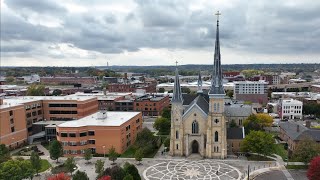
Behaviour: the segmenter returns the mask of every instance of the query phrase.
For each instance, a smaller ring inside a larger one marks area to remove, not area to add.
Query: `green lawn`
[[[289,169],[308,169],[308,165],[287,165],[286,168]]]
[[[51,166],[51,165],[47,160],[43,159],[41,159],[41,170],[40,168],[39,172],[43,172],[50,168]]]
[[[120,155],[120,157],[127,158],[134,158],[135,153],[137,149],[132,146],[130,146],[124,153]],[[150,153],[145,155],[144,154],[144,158],[153,158],[156,154],[158,151],[158,149],[153,149],[155,150]]]
[[[280,156],[281,156],[284,161],[288,158],[288,155],[287,150],[284,149],[284,145],[282,144],[275,144],[275,154],[279,155]]]
[[[251,155],[247,156],[247,160],[250,161],[274,161],[274,160],[267,157],[257,155],[249,154]]]

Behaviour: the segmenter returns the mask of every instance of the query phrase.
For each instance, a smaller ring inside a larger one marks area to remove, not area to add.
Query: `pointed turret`
[[[219,34],[219,19],[217,19],[217,23],[216,38],[215,44],[214,63],[214,67],[212,75],[211,87],[210,88],[209,95],[223,95],[225,94],[223,86],[222,78],[221,61],[220,47]],[[219,17],[220,13],[215,14]]]
[[[203,94],[202,85],[202,80],[200,70],[199,72],[197,84],[197,92],[198,96],[199,94]]]
[[[183,101],[183,99],[180,85],[179,78],[178,68],[176,66],[175,77],[174,85],[173,94],[172,101],[170,102],[178,102],[182,103]]]

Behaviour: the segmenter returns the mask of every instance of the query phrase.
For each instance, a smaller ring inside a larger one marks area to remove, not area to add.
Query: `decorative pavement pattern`
[[[240,171],[236,168],[227,164],[220,162],[216,160],[202,160],[198,161],[178,160],[173,160],[169,161],[165,161],[154,165],[147,168],[143,173],[144,178],[147,180],[206,180],[240,180],[241,176]]]

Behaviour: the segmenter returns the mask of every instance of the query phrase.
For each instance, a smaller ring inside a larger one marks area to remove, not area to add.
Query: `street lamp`
[[[101,146],[103,147],[104,157],[105,159],[105,147],[107,146]]]

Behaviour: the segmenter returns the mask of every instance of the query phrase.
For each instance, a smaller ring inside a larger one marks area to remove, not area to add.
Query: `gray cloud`
[[[137,51],[142,48],[197,49],[213,50],[213,46],[215,38],[215,18],[212,11],[217,7],[206,7],[196,10],[189,8],[197,1],[187,0],[134,0],[136,7],[126,13],[108,12],[97,12],[93,11],[78,13],[69,13],[64,6],[55,1],[35,0],[20,1],[16,0],[6,0],[5,3],[11,11],[1,11],[1,41],[17,41],[21,40],[46,44],[67,43],[81,49],[103,53],[120,53],[126,51]],[[221,46],[239,51],[252,53],[291,54],[297,54],[320,53],[320,19],[319,15],[320,3],[310,1],[304,4],[293,4],[289,5],[285,2],[272,0],[266,1],[253,2],[241,1],[223,9],[220,24]],[[30,13],[44,14],[58,18],[61,22],[61,27],[48,27],[40,25],[33,25],[28,20]],[[36,54],[50,55],[42,49],[38,50],[35,46],[24,47],[20,44],[14,44],[9,47],[1,47],[2,54],[9,52],[22,52]],[[60,54],[54,58],[66,58]],[[99,4],[106,4],[106,1],[98,1]],[[90,8],[91,3],[84,3]]]

